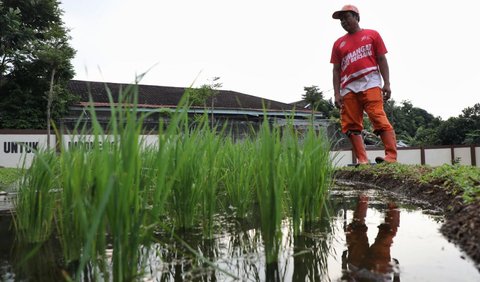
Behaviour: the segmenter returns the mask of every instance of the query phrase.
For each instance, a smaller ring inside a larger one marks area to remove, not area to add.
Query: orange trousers
[[[374,133],[379,133],[383,131],[391,131],[393,128],[388,119],[384,110],[383,103],[383,98],[381,88],[377,87],[374,87],[358,93],[348,92],[343,98],[343,105],[341,109],[341,125],[343,134],[349,131],[354,132],[361,132],[363,129],[363,113],[366,112],[374,129]]]

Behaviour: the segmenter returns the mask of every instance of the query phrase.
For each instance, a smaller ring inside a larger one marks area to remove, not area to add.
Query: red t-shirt
[[[353,34],[348,33],[336,40],[332,48],[331,63],[334,64],[340,64],[341,69],[340,78],[340,85],[343,90],[348,84],[373,72],[378,72],[377,56],[386,54],[387,50],[383,41],[383,40],[378,32],[374,30],[363,29]]]

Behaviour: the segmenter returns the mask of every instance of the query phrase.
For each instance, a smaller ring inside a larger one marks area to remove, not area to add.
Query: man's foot
[[[374,165],[377,163],[372,163],[368,162],[370,163],[359,163],[353,164],[357,169],[357,167],[361,167]]]
[[[382,157],[376,157],[375,160],[376,163],[379,164],[386,162],[384,161],[386,160]]]
[[[386,163],[394,163],[397,161],[392,161],[384,158],[382,157],[377,157],[376,156],[375,161],[377,164]]]

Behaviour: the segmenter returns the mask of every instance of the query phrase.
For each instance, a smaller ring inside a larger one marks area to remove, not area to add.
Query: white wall
[[[34,152],[33,147],[37,150],[46,148],[47,140],[46,134],[0,134],[0,167],[21,167],[24,161],[27,168],[30,164],[34,156]],[[443,164],[452,164],[452,149],[449,147],[432,147],[424,149],[425,163],[432,166],[439,166]],[[421,158],[422,150],[419,148],[400,148],[398,151],[398,162],[405,164],[421,164]],[[343,150],[339,151],[333,151],[330,153],[336,167],[346,166],[353,163],[351,150]],[[463,146],[456,146],[453,150],[454,158],[459,158],[461,165],[472,165],[471,151],[471,147]],[[67,135],[62,135],[63,143],[66,149],[79,140],[79,136]],[[141,137],[144,145],[149,146],[155,145],[157,141],[157,135],[145,135]],[[375,157],[384,155],[383,149],[367,149],[367,155],[370,160],[374,162]],[[474,150],[476,161],[476,165],[480,167],[480,146],[476,146]],[[93,140],[93,136],[88,135],[83,138],[84,142]],[[55,136],[52,135],[50,145],[52,149],[55,145]],[[114,138],[111,136],[106,136],[104,142],[111,142]]]
[[[454,148],[454,152],[455,158],[458,158],[459,160],[459,164],[465,165],[469,165],[471,162],[471,152],[470,148]],[[478,159],[477,160],[478,162]]]
[[[397,159],[398,162],[411,165],[420,164],[421,164],[421,149],[410,149],[406,150],[402,149],[403,150],[398,150],[398,154]]]
[[[48,148],[47,147],[47,135],[43,134],[11,134],[5,135],[3,133],[0,137],[0,166],[5,167],[21,167],[25,162],[25,166],[29,167],[34,156],[34,151]],[[52,149],[55,145],[55,137],[53,134],[50,139],[50,146]]]

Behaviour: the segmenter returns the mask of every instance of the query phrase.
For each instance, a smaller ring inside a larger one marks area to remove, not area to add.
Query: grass
[[[480,167],[460,165],[451,165],[445,164],[441,166],[435,167],[423,165],[406,165],[397,163],[395,164],[368,166],[353,168],[349,167],[341,168],[343,170],[356,170],[360,171],[365,170],[377,176],[387,176],[395,179],[416,181],[420,183],[427,183],[439,186],[451,193],[455,195],[461,195],[465,203],[468,204],[480,199]]]
[[[15,184],[20,180],[24,173],[24,170],[16,168],[0,168],[0,190],[5,191],[7,192],[12,191],[15,189]]]

